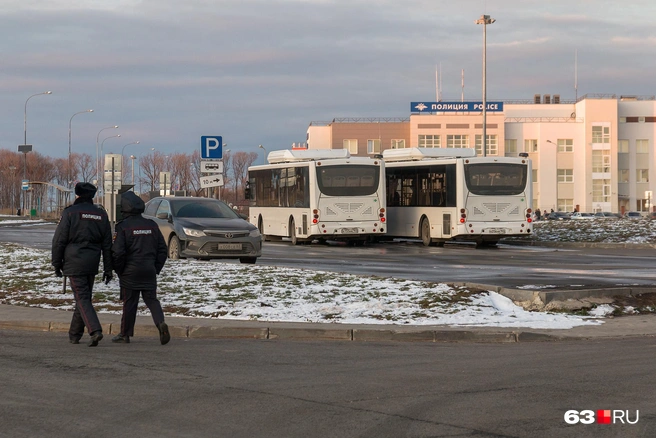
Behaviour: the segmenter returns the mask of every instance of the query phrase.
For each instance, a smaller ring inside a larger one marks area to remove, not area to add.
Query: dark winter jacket
[[[91,198],[81,197],[76,199],[73,205],[64,209],[62,216],[54,234],[52,244],[52,266],[61,269],[65,276],[81,276],[96,275],[99,271],[101,252],[103,257],[104,272],[111,272],[113,268],[111,252],[112,239],[111,228],[107,214],[104,210],[95,206]]]
[[[144,218],[141,214],[144,210],[144,203],[134,192],[127,192],[121,195],[121,209],[124,219],[115,225],[115,238],[112,248],[112,255],[114,263],[114,268],[119,277],[121,288],[136,290],[155,290],[157,285],[156,275],[162,270],[167,258],[167,246],[157,224],[152,220]]]

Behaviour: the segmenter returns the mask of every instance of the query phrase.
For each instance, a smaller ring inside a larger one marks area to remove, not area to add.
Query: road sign
[[[200,162],[201,166],[201,172],[206,173],[223,173],[224,168],[223,163],[223,161],[202,161]]]
[[[29,180],[22,180],[22,190],[28,190],[29,188]]]
[[[23,145],[18,145],[18,152],[24,153],[28,153],[32,151],[33,146],[30,144],[27,144]]]
[[[223,144],[221,136],[201,136],[201,159],[222,159],[222,146]]]
[[[205,176],[200,178],[200,184],[201,188],[218,187],[219,187],[224,185],[223,176],[222,174],[215,174],[217,175]]]

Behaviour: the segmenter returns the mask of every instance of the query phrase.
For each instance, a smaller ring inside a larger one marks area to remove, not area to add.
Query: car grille
[[[219,237],[229,239],[241,238],[249,236],[249,231],[230,231],[208,230],[203,230],[206,235],[215,237]]]

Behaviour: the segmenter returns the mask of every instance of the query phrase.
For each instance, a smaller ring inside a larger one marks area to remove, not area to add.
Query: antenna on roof
[[[461,102],[464,102],[464,69],[462,69],[461,72]]]
[[[575,49],[575,67],[574,71],[575,79],[574,85],[575,91],[575,102],[577,102],[578,98],[578,94],[577,87],[578,89],[577,78],[577,49]]]

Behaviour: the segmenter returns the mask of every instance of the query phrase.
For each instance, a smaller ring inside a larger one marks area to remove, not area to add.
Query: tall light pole
[[[140,141],[135,141],[137,142],[132,142],[127,144],[123,146],[121,154],[123,160],[123,156],[126,145],[127,146],[135,144],[140,144]],[[132,166],[132,172],[134,172],[134,168]],[[132,177],[134,181],[134,173],[132,176]],[[122,176],[122,181],[123,179],[123,174]],[[132,164],[134,165],[134,161]]]
[[[134,162],[136,158],[136,156],[135,155],[131,155],[130,158],[132,162],[132,172],[131,170],[132,178],[132,184],[134,188],[135,183],[134,166]]]
[[[262,147],[264,146],[260,144],[258,147],[264,151],[264,161],[266,165],[267,157],[267,152],[265,147]]]
[[[99,137],[101,132],[107,129],[112,129],[119,128],[118,124],[113,126],[111,126],[103,128],[99,131],[97,135],[96,148],[96,179],[99,185],[100,177],[100,171],[101,165],[100,161],[102,157],[99,154]]]
[[[223,200],[222,199],[222,187],[224,186],[220,186],[219,189],[219,199]],[[226,153],[230,153],[230,149],[226,149],[222,152]],[[226,146],[228,144],[223,144],[223,146]],[[226,171],[224,167],[224,175]],[[225,182],[225,177],[224,180]],[[222,155],[223,157],[223,154]]]
[[[93,112],[93,109],[90,109],[82,111],[76,113],[72,115],[69,121],[69,133],[68,156],[68,181],[69,187],[72,183],[72,177],[71,170],[72,172],[71,149],[71,141],[72,121],[73,119],[76,115],[84,113],[88,113]]]
[[[556,187],[556,193],[555,212],[559,211],[558,205],[559,191],[558,166],[558,158],[557,160],[558,153],[557,155],[558,149],[558,145],[552,141],[550,140],[546,140],[546,142],[556,146]]]
[[[41,95],[49,95],[53,93],[50,90],[45,92],[37,93],[30,96],[26,99],[24,109],[24,138],[23,149],[22,151],[24,155],[23,178],[21,179],[25,180],[27,179],[26,170],[26,161],[27,153],[31,151],[31,146],[28,147],[27,142],[27,106],[28,101],[33,97]],[[25,196],[21,187],[22,205],[21,203],[23,212],[25,211]],[[19,146],[19,151],[21,149]]]
[[[488,15],[482,15],[479,19],[474,22],[477,24],[482,24],[484,29],[483,34],[483,103],[483,110],[482,114],[483,118],[482,127],[482,146],[483,156],[486,156],[487,143],[486,134],[486,26],[495,22],[496,20],[492,18]]]

